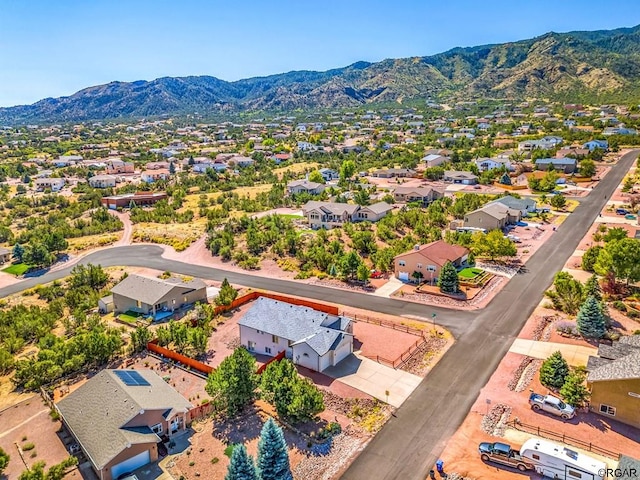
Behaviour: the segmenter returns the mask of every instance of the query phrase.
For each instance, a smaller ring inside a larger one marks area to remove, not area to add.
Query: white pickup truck
[[[560,417],[564,419],[570,419],[574,417],[576,412],[573,406],[564,403],[562,400],[551,395],[543,395],[532,392],[529,398],[529,403],[534,411],[544,411]]]

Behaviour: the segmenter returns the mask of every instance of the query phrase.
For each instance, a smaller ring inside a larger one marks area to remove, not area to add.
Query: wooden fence
[[[381,364],[386,365],[392,368],[397,369],[410,359],[414,353],[416,353],[418,350],[423,351],[426,344],[426,338],[422,335],[419,340],[418,340],[407,349],[394,360],[389,359],[377,355],[375,356],[367,357]]]
[[[507,423],[508,426],[517,430],[537,435],[538,436],[553,440],[559,441],[565,444],[584,449],[590,452],[600,455],[619,460],[621,454],[598,446],[586,441],[548,430],[536,426],[525,424],[516,419]]]
[[[390,321],[379,319],[369,317],[361,315],[355,315],[352,317],[355,322],[360,321],[389,328],[422,337],[424,333],[423,330],[418,329],[410,327]],[[343,315],[348,316],[344,314],[344,312]]]
[[[147,344],[147,349],[150,351],[171,359],[195,370],[207,375],[215,369],[208,365],[194,359],[157,345],[158,340],[155,339]]]

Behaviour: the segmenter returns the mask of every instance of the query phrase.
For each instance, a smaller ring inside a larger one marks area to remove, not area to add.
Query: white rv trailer
[[[605,463],[566,447],[543,439],[532,438],[526,441],[520,449],[520,454],[534,465],[536,472],[552,479],[569,480],[603,480],[607,467]]]

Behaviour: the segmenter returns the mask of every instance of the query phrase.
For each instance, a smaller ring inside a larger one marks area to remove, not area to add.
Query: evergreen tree
[[[244,445],[241,444],[234,447],[231,457],[225,480],[258,480],[256,469],[254,463],[253,458],[247,454],[247,451]]]
[[[542,363],[540,370],[540,382],[545,386],[556,389],[561,388],[564,384],[566,379],[569,374],[569,367],[566,361],[562,356],[561,351],[556,351]]]
[[[507,172],[504,172],[499,181],[500,184],[507,185],[512,185],[511,179]]]
[[[583,405],[589,396],[589,391],[584,384],[585,376],[582,372],[574,370],[567,377],[564,384],[559,392],[560,394],[567,403],[575,407],[578,407]]]
[[[218,295],[215,299],[216,305],[230,305],[236,298],[239,292],[231,286],[227,278],[224,278]]]
[[[582,336],[588,338],[601,338],[606,331],[606,319],[601,305],[594,296],[589,296],[581,306],[577,316],[577,329]]]
[[[258,443],[258,451],[257,468],[260,480],[292,480],[293,478],[290,467],[287,447],[282,430],[275,422],[272,418],[269,418],[262,428],[260,439]]]
[[[171,161],[169,165],[169,172],[171,175],[175,174],[176,170],[175,165],[173,161]]]
[[[10,460],[10,456],[0,447],[0,476],[2,476],[4,471],[6,468]]]
[[[596,275],[592,275],[587,281],[584,286],[583,292],[585,300],[590,296],[595,298],[598,302],[602,302],[602,290]]]
[[[225,410],[229,416],[233,416],[253,400],[258,382],[256,373],[256,360],[244,347],[238,347],[230,357],[225,358],[218,368],[209,374],[205,388],[206,392],[211,396],[216,407],[221,410]]]
[[[454,265],[449,261],[447,261],[442,268],[438,280],[438,285],[441,292],[448,293],[457,293],[459,290],[459,283],[458,274],[456,269]]]
[[[16,243],[13,248],[12,255],[13,259],[18,263],[22,263],[25,250],[23,246],[19,243]]]

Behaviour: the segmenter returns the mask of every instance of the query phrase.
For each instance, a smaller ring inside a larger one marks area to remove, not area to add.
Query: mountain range
[[[68,97],[48,98],[31,105],[0,108],[0,124],[78,121],[143,117],[192,113],[210,115],[250,111],[285,112],[300,109],[319,109],[352,108],[369,104],[401,103],[423,98],[468,100],[477,98],[542,99],[576,102],[631,102],[640,100],[640,25],[632,28],[586,32],[550,33],[531,39],[508,43],[454,49],[431,56],[384,60],[376,63],[358,62],[349,66],[322,72],[300,71],[228,82],[210,76],[166,77],[151,81],[117,82],[86,88]]]

